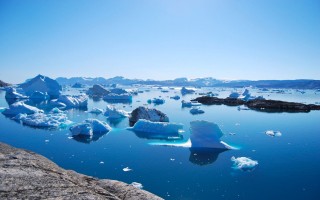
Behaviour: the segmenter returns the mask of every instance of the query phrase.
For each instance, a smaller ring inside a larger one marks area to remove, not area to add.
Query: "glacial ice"
[[[36,91],[34,92],[33,92],[29,98],[33,100],[42,101],[49,99],[50,97],[47,92],[44,92]]]
[[[103,110],[98,108],[94,108],[90,111],[89,112],[91,113],[99,115],[99,114],[103,113]]]
[[[134,126],[127,129],[139,132],[155,133],[163,135],[170,135],[179,133],[183,128],[183,124],[172,123],[166,122],[153,122],[148,120],[142,119],[141,119],[137,122],[136,122]]]
[[[171,97],[170,98],[170,99],[179,100],[180,98],[180,96],[176,95]]]
[[[87,94],[91,97],[102,97],[110,93],[110,91],[106,89],[102,86],[98,84],[94,85],[93,84],[92,88],[90,88],[88,89]]]
[[[241,157],[235,158],[234,155],[231,159],[234,163],[234,167],[235,169],[239,169],[245,171],[251,171],[258,165],[258,161],[256,161],[246,157]]]
[[[106,110],[104,114],[106,116],[110,119],[116,119],[128,117],[129,115],[126,111],[117,109],[114,107],[110,105],[107,105]]]
[[[141,106],[132,111],[129,120],[131,126],[135,123],[140,119],[144,119],[155,122],[169,122],[169,120],[168,116],[164,113],[156,109],[148,108]]]
[[[119,94],[112,93],[105,95],[103,98],[103,100],[107,100],[105,101],[112,100],[119,100],[132,101],[132,95],[128,93],[123,94]]]
[[[19,85],[19,87],[23,89],[26,94],[30,96],[34,91],[38,91],[43,93],[47,92],[48,96],[49,94],[51,98],[56,98],[61,94],[62,88],[58,83],[57,81],[50,78],[42,75],[39,75],[27,81],[26,82]]]
[[[18,92],[16,88],[15,88],[10,87],[6,89],[6,91],[5,98],[8,99],[26,99],[29,97],[27,96],[26,96]]]
[[[66,115],[61,113],[53,114],[36,113],[34,114],[29,115],[25,114],[19,114],[17,115],[12,119],[21,121],[26,125],[35,127],[50,128],[64,127],[72,123],[73,122],[69,121]]]
[[[35,107],[28,105],[23,102],[19,101],[21,102],[12,103],[14,104],[9,105],[9,108],[6,108],[2,113],[5,115],[10,115],[14,116],[21,113],[28,114],[41,113],[44,111]]]
[[[182,100],[181,103],[182,103],[182,107],[186,107],[199,106],[202,104],[196,101],[188,101]]]
[[[165,102],[165,100],[161,98],[152,98],[154,99],[150,99],[147,101],[150,105],[152,103],[158,105],[166,103]]]
[[[283,134],[279,131],[268,130],[264,132],[266,133],[265,134],[272,137],[279,137]]]
[[[109,132],[111,129],[111,128],[106,122],[100,121],[96,119],[86,119],[88,120],[84,120],[83,123],[75,124],[74,126],[70,127],[70,131],[71,131],[73,136],[82,135],[91,136],[94,134],[101,134]]]
[[[181,92],[182,95],[188,94],[192,94],[195,93],[195,90],[189,89],[185,88],[187,87],[182,87]]]
[[[240,94],[237,92],[233,92],[228,96],[231,98],[235,98],[235,99],[239,98]]]
[[[85,95],[72,96],[70,95],[60,95],[57,101],[58,102],[60,102],[66,105],[67,108],[86,108],[87,106],[88,101],[88,97]]]
[[[190,113],[194,115],[201,114],[202,114],[206,111],[204,111],[199,108],[192,108],[191,110],[190,108]]]

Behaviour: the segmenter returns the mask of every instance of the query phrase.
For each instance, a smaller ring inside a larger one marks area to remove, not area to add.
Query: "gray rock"
[[[64,170],[46,158],[33,152],[15,148],[0,142],[0,199],[94,199],[129,200],[160,200],[161,198],[143,190],[134,187],[125,183],[113,180],[104,179],[100,180],[92,177],[83,175],[69,170]]]
[[[169,122],[169,119],[167,115],[160,111],[156,109],[147,108],[142,106],[141,106],[133,110],[129,119],[130,126],[132,126],[140,119],[144,119],[155,122]]]

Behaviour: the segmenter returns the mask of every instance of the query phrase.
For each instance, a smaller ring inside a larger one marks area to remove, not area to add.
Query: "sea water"
[[[145,134],[138,134],[125,129],[129,126],[128,118],[112,121],[101,115],[92,114],[83,110],[71,109],[66,111],[69,119],[76,123],[89,118],[94,118],[108,122],[114,130],[106,134],[92,139],[80,139],[72,138],[68,128],[56,130],[47,130],[25,126],[0,114],[0,141],[16,147],[31,150],[48,158],[63,168],[99,178],[120,180],[128,183],[137,182],[142,184],[144,189],[154,193],[166,199],[246,199],[318,199],[319,195],[320,161],[320,111],[312,111],[308,113],[270,113],[247,110],[239,110],[235,107],[221,105],[201,106],[205,113],[198,115],[193,115],[189,113],[190,108],[181,108],[181,100],[189,100],[197,97],[199,92],[210,92],[217,93],[221,97],[225,97],[236,89],[212,88],[197,89],[196,94],[181,95],[178,88],[170,88],[168,93],[164,93],[156,87],[143,86],[138,89],[144,92],[134,96],[132,102],[113,104],[118,108],[129,112],[142,105],[158,109],[167,114],[171,122],[184,123],[183,137],[179,140],[172,140],[168,141],[150,138]],[[239,149],[220,152],[216,150],[202,151],[195,151],[188,148],[153,145],[159,143],[179,143],[186,142],[190,137],[189,125],[192,120],[205,120],[217,123],[225,134],[221,140]],[[266,99],[271,99],[310,103],[320,102],[320,93],[308,89],[304,94],[295,90],[286,90],[285,93],[271,90],[264,92],[252,89],[251,93],[255,95],[263,95]],[[231,156],[240,157],[248,157],[259,162],[253,171],[244,171],[234,168],[231,160]],[[109,103],[102,100],[88,100],[88,111],[95,107],[103,110]],[[147,100],[156,97],[165,98],[165,103],[161,105],[147,104]],[[282,133],[282,137],[271,137],[265,134],[265,130],[278,130]],[[5,97],[5,92],[0,90],[0,107],[8,107]],[[80,94],[82,90],[67,88],[63,93],[70,94]],[[168,98],[175,95],[182,96],[180,100],[175,100]],[[127,167],[132,171],[122,170]]]

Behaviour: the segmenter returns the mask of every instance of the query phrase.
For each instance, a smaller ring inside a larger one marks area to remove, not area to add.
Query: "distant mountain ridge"
[[[107,78],[99,77],[95,78],[77,77],[68,78],[60,77],[56,79],[61,85],[72,85],[78,83],[89,85],[99,84],[104,85],[110,85],[114,84],[127,85],[139,84],[146,85],[174,86],[179,86],[202,87],[229,87],[233,88],[250,87],[250,86],[260,88],[281,88],[304,89],[320,89],[320,80],[301,79],[293,80],[259,80],[255,81],[249,80],[231,80],[233,81],[215,79],[210,77],[204,78],[189,79],[185,78],[177,78],[173,80],[154,80],[146,79],[148,80],[136,79],[128,79],[121,76],[116,76],[116,77],[105,79]]]

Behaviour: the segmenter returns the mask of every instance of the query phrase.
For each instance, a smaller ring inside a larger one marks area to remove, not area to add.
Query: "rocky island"
[[[202,96],[203,97],[198,97],[192,101],[198,101],[198,102],[203,104],[204,105],[220,105],[235,106],[239,106],[244,105],[251,109],[260,111],[269,112],[309,112],[312,110],[320,110],[320,105],[308,104],[299,103],[282,101],[274,100],[259,99],[255,99],[247,101],[242,100],[242,99],[226,97],[228,98],[220,98],[216,97]]]
[[[46,158],[33,152],[12,147],[0,142],[0,199],[90,199],[131,200],[160,200],[161,198],[144,190],[140,189],[128,184],[119,181],[103,179],[100,180],[92,177],[80,174],[70,170],[64,170]]]

